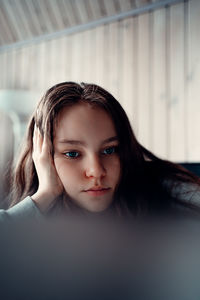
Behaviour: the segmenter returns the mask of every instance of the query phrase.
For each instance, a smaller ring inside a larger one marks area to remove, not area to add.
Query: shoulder
[[[37,218],[42,216],[42,214],[33,201],[29,195],[28,197],[27,197],[18,203],[14,206],[6,210],[1,209],[0,212],[0,221],[15,220],[20,220],[24,218]]]
[[[184,211],[191,208],[195,209],[200,212],[200,186],[196,183],[180,181],[176,180],[167,179],[163,181],[163,187],[168,190],[168,192],[172,197],[173,198],[178,200],[174,202],[176,208],[180,208],[184,210]]]
[[[177,181],[179,180],[174,181],[170,180],[165,180],[163,183],[163,185],[167,187],[167,188],[172,190],[171,191],[172,196],[179,197],[183,200],[191,201],[197,204],[200,204],[200,186],[197,184],[191,182]]]

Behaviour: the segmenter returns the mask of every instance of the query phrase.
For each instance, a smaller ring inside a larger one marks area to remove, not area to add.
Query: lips
[[[86,192],[89,191],[98,191],[107,190],[111,188],[97,187],[93,187],[87,190],[85,190]]]
[[[94,186],[86,190],[85,191],[85,192],[92,191],[100,191],[109,189],[111,188],[107,187],[109,188],[102,186],[98,185],[100,186]]]
[[[96,188],[98,187],[94,187],[85,191],[88,195],[95,196],[100,196],[106,194],[110,189],[111,188],[106,188],[100,187]]]

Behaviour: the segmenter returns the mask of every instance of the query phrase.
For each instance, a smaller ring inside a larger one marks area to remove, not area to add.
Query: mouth
[[[103,195],[107,193],[111,188],[92,188],[90,189],[85,191],[88,195],[95,196]]]

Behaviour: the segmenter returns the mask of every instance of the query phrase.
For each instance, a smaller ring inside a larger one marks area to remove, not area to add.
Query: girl
[[[110,211],[122,216],[130,215],[158,214],[178,212],[183,208],[189,211],[199,211],[200,196],[199,192],[200,184],[199,178],[172,162],[161,160],[139,144],[131,128],[127,115],[116,99],[104,89],[94,84],[63,82],[54,86],[47,91],[40,101],[30,121],[24,146],[13,177],[12,196],[11,208],[6,213],[18,216],[44,213],[48,214],[53,213],[57,214],[72,211],[99,213]]]

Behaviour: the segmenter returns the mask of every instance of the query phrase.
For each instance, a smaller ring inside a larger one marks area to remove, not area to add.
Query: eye
[[[106,155],[110,155],[117,152],[117,146],[114,146],[107,148],[103,150],[103,154]]]
[[[64,153],[66,157],[72,159],[77,158],[81,155],[76,151],[69,151]]]

